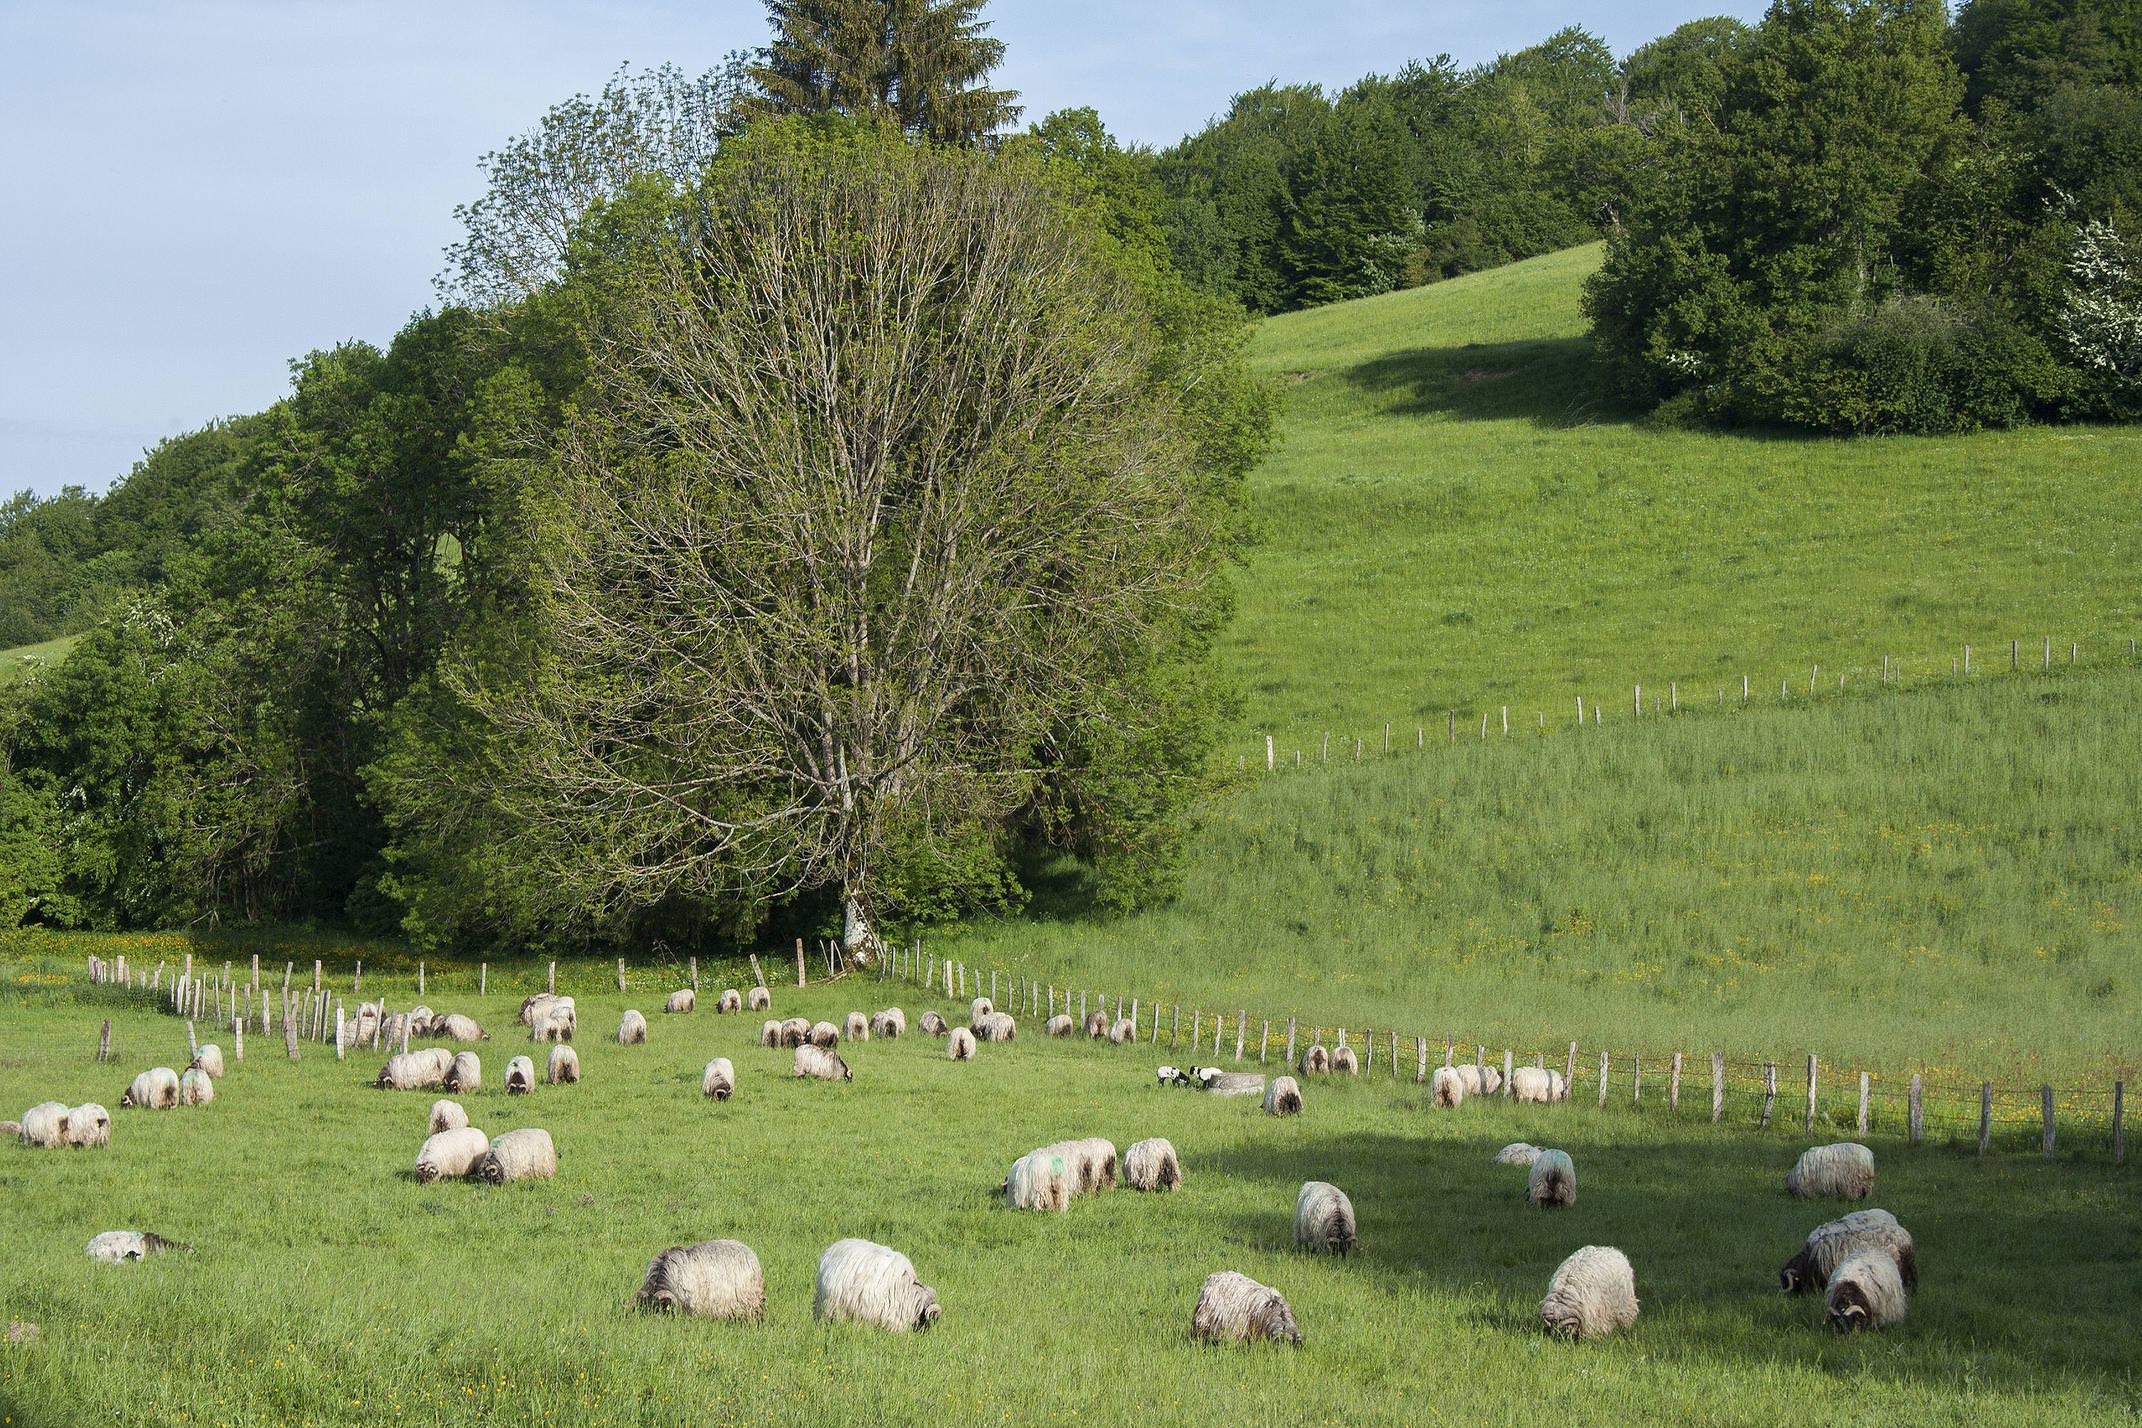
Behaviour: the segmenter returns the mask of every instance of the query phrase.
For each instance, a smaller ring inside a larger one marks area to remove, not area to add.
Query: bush
[[[1749,374],[1750,415],[1816,429],[1867,434],[1961,432],[2026,423],[2054,388],[2055,367],[2046,346],[1999,314],[1988,311],[1960,314],[1932,298],[1910,295],[1890,299],[1868,313],[1827,327],[1790,349],[1777,369]]]

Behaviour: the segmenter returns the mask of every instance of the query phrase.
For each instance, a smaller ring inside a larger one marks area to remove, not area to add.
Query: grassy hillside
[[[2097,1424],[2132,1414],[2138,1216],[2131,1183],[2096,1164],[2047,1166],[2032,1156],[1977,1157],[1875,1137],[1883,1204],[1914,1230],[1926,1278],[1906,1323],[1886,1333],[1846,1339],[1820,1328],[1817,1304],[1777,1293],[1776,1269],[1838,1205],[1791,1201],[1779,1186],[1800,1142],[1688,1117],[1482,1102],[1432,1113],[1411,1085],[1311,1080],[1303,1117],[1278,1121],[1246,1102],[1154,1088],[1150,1053],[1026,1036],[957,1065],[927,1036],[846,1048],[853,1084],[796,1083],[789,1054],[753,1045],[756,1017],[655,1017],[651,1045],[623,1049],[605,1038],[623,1006],[658,1007],[660,984],[619,997],[600,964],[564,969],[582,1004],[584,1083],[508,1100],[500,1090],[519,989],[495,967],[486,1000],[466,969],[434,970],[429,1003],[475,1013],[497,1037],[481,1047],[486,1087],[462,1098],[479,1128],[546,1127],[561,1151],[558,1180],[501,1187],[411,1181],[432,1095],[370,1089],[379,1057],[307,1048],[296,1066],[256,1038],[208,1108],[157,1113],[117,1109],[133,1071],[184,1059],[181,1024],[17,960],[0,983],[0,1108],[9,1116],[46,1097],[113,1108],[113,1144],[105,1151],[0,1150],[0,1321],[37,1324],[36,1342],[0,1346],[0,1416],[35,1424],[709,1423],[1194,1422],[1224,1413],[1247,1423],[1786,1422]],[[1006,1211],[991,1194],[1016,1155],[1064,1136],[1172,1139],[1187,1173],[1174,1196],[1106,1192],[1056,1216]],[[919,1337],[813,1323],[809,1308],[816,1255],[846,1234],[900,1247],[941,1297],[942,1323]],[[718,1235],[753,1245],[767,1275],[768,1310],[758,1326],[641,1317],[626,1306],[656,1251]],[[1644,1317],[1624,1339],[1580,1347],[1543,1341],[1535,1310],[1553,1266],[1582,1243],[1618,1244],[1634,1261]],[[1229,1267],[1285,1292],[1307,1337],[1299,1351],[1196,1347],[1185,1333],[1201,1281]],[[1351,1259],[1311,1259],[1290,1247],[1294,1194],[1307,1178],[1331,1178],[1354,1199],[1362,1245]],[[1522,1201],[1523,1171],[1488,1163],[1499,1145],[1518,1137],[1568,1148],[1579,1167],[1578,1204],[1544,1213]],[[776,993],[776,1011],[821,1017],[893,1001],[921,1011],[914,989],[866,984]],[[97,1230],[148,1227],[195,1248],[136,1266],[92,1266],[82,1248]],[[709,1104],[697,1094],[700,1066],[719,1053],[737,1065],[737,1099]],[[103,1015],[114,1018],[115,1064],[95,1066],[86,1050]],[[368,962],[366,990],[412,999]]]
[[[2048,635],[2099,656],[2142,632],[2142,429],[2064,428],[1934,439],[1837,440],[1649,432],[1603,399],[1587,353],[1577,299],[1600,254],[1592,246],[1397,294],[1279,317],[1264,324],[1254,361],[1285,389],[1284,449],[1253,480],[1269,542],[1254,555],[1225,652],[1248,696],[1243,727],[1307,748],[1321,731],[1377,738],[1386,719],[1406,728],[1505,704],[1567,720],[1578,695],[1626,705],[1632,682],[1710,689],[1749,673],[1758,685],[1811,668],[1865,670],[1890,653],[1916,671],[1945,671],[1966,640],[1984,649]]]
[[[31,669],[52,664],[64,658],[78,640],[80,636],[66,636],[52,641],[0,650],[0,684],[12,681]]]

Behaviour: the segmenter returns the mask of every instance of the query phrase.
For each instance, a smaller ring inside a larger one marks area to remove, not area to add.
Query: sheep
[[[1528,1167],[1535,1163],[1542,1153],[1541,1149],[1528,1143],[1519,1142],[1507,1145],[1500,1150],[1493,1159],[1494,1164],[1503,1165],[1524,1166]]]
[[[970,1061],[974,1059],[976,1048],[975,1038],[970,1028],[960,1027],[950,1031],[947,1052],[948,1059],[955,1061]]]
[[[1562,1072],[1549,1070],[1551,1100],[1562,1101],[1568,1099],[1568,1086]]]
[[[1046,1035],[1059,1038],[1072,1036],[1075,1030],[1075,1023],[1068,1014],[1059,1014],[1047,1019],[1044,1029]]]
[[[1455,1072],[1467,1095],[1479,1095],[1485,1092],[1485,1086],[1482,1066],[1470,1063],[1464,1063],[1448,1068]]]
[[[1584,1246],[1567,1257],[1554,1272],[1538,1313],[1545,1332],[1567,1339],[1594,1340],[1630,1327],[1638,1317],[1639,1309],[1630,1262],[1620,1249],[1601,1246]]]
[[[1815,1147],[1804,1152],[1786,1178],[1784,1187],[1798,1198],[1836,1198],[1859,1200],[1866,1198],[1874,1189],[1875,1169],[1873,1153],[1865,1145],[1847,1142]]]
[[[150,1232],[130,1231],[108,1231],[97,1234],[87,1243],[87,1257],[95,1262],[109,1264],[137,1262],[149,1255],[175,1251],[190,1252],[191,1246],[173,1241]]]
[[[482,1084],[482,1072],[480,1058],[473,1051],[462,1051],[453,1056],[442,1082],[443,1089],[461,1094],[472,1093],[480,1089]]]
[[[684,988],[672,992],[667,996],[663,1009],[665,1013],[678,1014],[692,1013],[695,1009],[696,995],[694,989]]]
[[[1298,1084],[1294,1077],[1282,1075],[1273,1079],[1265,1092],[1262,1104],[1265,1111],[1275,1116],[1289,1116],[1299,1114],[1302,1109],[1302,1100]]]
[[[1862,1252],[1886,1252],[1896,1260],[1904,1290],[1917,1290],[1915,1248],[1911,1235],[1890,1212],[1878,1208],[1852,1212],[1818,1227],[1808,1235],[1803,1247],[1779,1270],[1781,1290],[1795,1294],[1824,1288],[1840,1263]]]
[[[717,1014],[740,1012],[743,1008],[743,1000],[740,992],[735,987],[721,991],[717,1004]]]
[[[806,1018],[794,1017],[786,1019],[782,1024],[784,1031],[784,1045],[788,1047],[800,1046],[809,1042],[811,1038],[812,1023]]]
[[[179,1105],[179,1079],[177,1073],[169,1068],[157,1067],[140,1073],[134,1079],[120,1100],[121,1108],[169,1109]]]
[[[758,1042],[762,1047],[779,1048],[785,1045],[785,1037],[783,1023],[776,1020],[766,1020],[762,1024]]]
[[[110,1139],[110,1115],[102,1105],[95,1103],[86,1103],[69,1109],[66,1116],[66,1142],[71,1147],[92,1149],[109,1147]]]
[[[677,1312],[713,1319],[762,1319],[765,1301],[764,1275],[755,1252],[739,1241],[720,1239],[666,1249],[654,1258],[635,1300],[639,1308],[650,1311]]]
[[[1065,1157],[1076,1180],[1076,1193],[1089,1193],[1114,1188],[1117,1180],[1119,1160],[1115,1146],[1105,1138],[1093,1137],[1079,1140],[1059,1143],[1049,1149],[1061,1152]]]
[[[1500,1070],[1493,1066],[1483,1066],[1479,1068],[1482,1094],[1492,1096],[1498,1094],[1503,1087],[1503,1079]]]
[[[416,1158],[414,1172],[417,1182],[427,1184],[445,1178],[461,1178],[470,1174],[479,1159],[489,1151],[490,1144],[483,1131],[472,1127],[465,1126],[430,1135],[424,1142]]]
[[[1326,1182],[1308,1181],[1298,1191],[1294,1229],[1296,1247],[1315,1253],[1328,1253],[1343,1256],[1353,1251],[1357,1241],[1356,1221],[1350,1199],[1337,1187]]]
[[[526,997],[519,1008],[518,1019],[522,1025],[534,1026],[538,1018],[546,1007],[557,1002],[559,998],[553,993],[537,993]],[[369,1004],[360,1005],[360,1017],[370,1010],[376,1015],[376,1010]]]
[[[807,1043],[795,1048],[794,1073],[795,1078],[813,1078],[823,1080],[852,1081],[852,1073],[840,1055],[834,1050]]]
[[[972,1029],[979,1041],[1010,1043],[1016,1038],[1016,1023],[1014,1018],[1007,1013],[994,1011],[986,1014],[975,1023]]]
[[[461,1014],[447,1014],[434,1019],[430,1035],[464,1043],[478,1042],[490,1039],[487,1033],[474,1019]]]
[[[1257,1073],[1223,1071],[1217,1067],[1193,1068],[1191,1074],[1196,1078],[1199,1089],[1214,1095],[1223,1096],[1266,1095],[1266,1079]]]
[[[551,1136],[546,1130],[531,1127],[512,1130],[499,1136],[473,1164],[469,1172],[470,1177],[494,1185],[529,1179],[554,1179],[557,1171],[557,1152]]]
[[[970,1004],[970,1025],[977,1023],[984,1017],[992,1013],[995,1009],[992,1000],[986,997],[975,997]]]
[[[1064,1211],[1076,1192],[1069,1160],[1056,1146],[1048,1146],[1028,1153],[1014,1162],[1002,1186],[1008,1208],[1027,1210]]]
[[[1303,1075],[1318,1075],[1328,1073],[1331,1068],[1330,1053],[1320,1044],[1310,1046],[1304,1051],[1299,1061],[1298,1070]]]
[[[1162,1087],[1193,1087],[1199,1083],[1188,1073],[1171,1065],[1162,1065],[1156,1069],[1157,1086]]]
[[[648,1025],[643,1013],[635,1009],[629,1009],[622,1014],[616,1037],[617,1043],[625,1045],[645,1045],[648,1038]]]
[[[1125,1183],[1132,1189],[1142,1191],[1175,1191],[1182,1184],[1182,1173],[1178,1156],[1171,1142],[1163,1138],[1150,1138],[1133,1143],[1125,1152],[1122,1163]]]
[[[884,1245],[853,1238],[837,1241],[824,1252],[818,1264],[813,1311],[816,1318],[827,1321],[848,1320],[901,1332],[929,1329],[938,1322],[941,1312],[934,1289],[920,1283],[908,1258]]]
[[[1191,1337],[1202,1342],[1239,1344],[1271,1340],[1300,1345],[1303,1338],[1287,1301],[1276,1291],[1237,1272],[1223,1271],[1209,1276],[1202,1286],[1191,1324]]]
[[[1136,1026],[1128,1017],[1117,1019],[1110,1027],[1108,1039],[1114,1046],[1134,1043],[1136,1039]]]
[[[828,1049],[836,1046],[840,1039],[839,1030],[831,1022],[821,1021],[811,1025],[807,1038],[809,1044]]]
[[[35,1148],[57,1149],[67,1143],[70,1109],[61,1102],[52,1101],[37,1104],[25,1113],[17,1133],[22,1144]]]
[[[873,1035],[887,1039],[897,1039],[906,1032],[906,1020],[904,1012],[898,1007],[882,1009],[871,1018],[870,1028]]]
[[[852,1011],[844,1017],[842,1029],[843,1038],[851,1043],[868,1041],[870,1034],[870,1021],[867,1015],[860,1011]]]
[[[735,1090],[735,1075],[732,1063],[726,1058],[715,1058],[708,1063],[703,1072],[702,1087],[704,1096],[719,1101],[730,1099]]]
[[[426,1005],[420,1004],[395,1019],[406,1027],[412,1036],[421,1036],[428,1035],[436,1014]]]
[[[1331,1070],[1335,1073],[1350,1075],[1359,1075],[1358,1057],[1351,1047],[1342,1045],[1333,1050],[1331,1057]]]
[[[1566,1207],[1574,1204],[1577,1192],[1576,1177],[1572,1159],[1566,1152],[1558,1150],[1542,1150],[1531,1164],[1526,1194],[1532,1203],[1544,1207]]]
[[[531,1094],[535,1083],[535,1071],[532,1059],[524,1055],[512,1057],[506,1068],[505,1089],[508,1096]]]
[[[1896,1257],[1879,1248],[1861,1250],[1842,1261],[1830,1277],[1825,1300],[1825,1321],[1842,1333],[1889,1326],[1906,1317],[1908,1298]]]
[[[447,1073],[453,1065],[453,1055],[442,1048],[428,1048],[423,1050],[393,1055],[383,1065],[374,1083],[382,1089],[399,1090],[417,1090],[443,1087]]]
[[[180,1105],[185,1106],[200,1106],[212,1103],[215,1095],[213,1078],[196,1069],[190,1067],[180,1075]]]
[[[1086,1016],[1084,1026],[1086,1035],[1091,1039],[1101,1039],[1106,1037],[1111,1022],[1105,1011],[1096,1010]]]
[[[221,1079],[225,1074],[225,1061],[219,1046],[211,1043],[199,1046],[187,1069],[195,1069],[214,1079]]]
[[[530,1041],[570,1043],[573,1039],[577,1028],[577,1011],[573,999],[568,996],[558,998],[540,1010],[531,1028]]]
[[[466,1111],[457,1101],[442,1098],[435,1101],[431,1108],[429,1120],[429,1134],[437,1134],[445,1131],[466,1127],[469,1123]]]
[[[1462,1106],[1466,1092],[1464,1082],[1453,1067],[1446,1066],[1435,1069],[1430,1082],[1430,1101],[1435,1107],[1452,1109]]]
[[[747,991],[746,1002],[749,1011],[764,1011],[770,1009],[771,1001],[769,989],[763,986],[756,986]]]
[[[547,1084],[554,1085],[578,1084],[581,1079],[581,1065],[576,1051],[571,1046],[559,1045],[552,1048],[545,1073]]]
[[[1513,1098],[1520,1103],[1544,1104],[1554,1099],[1551,1073],[1540,1067],[1520,1067],[1513,1070],[1510,1083]]]
[[[9,1120],[0,1120],[0,1138],[19,1138],[22,1130],[21,1122]]]

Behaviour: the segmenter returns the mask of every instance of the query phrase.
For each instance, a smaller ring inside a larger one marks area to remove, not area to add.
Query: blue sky
[[[597,87],[620,62],[704,67],[765,37],[757,0],[583,4],[470,0],[365,5],[324,0],[192,0],[188,3],[0,1],[0,401],[0,493],[110,484],[158,437],[268,404],[286,389],[289,359],[351,337],[383,342],[428,299],[442,249],[456,234],[450,210],[478,193],[477,156],[529,125],[550,102]],[[1444,51],[1467,63],[1526,45],[1569,23],[1585,24],[1621,53],[1689,18],[1722,12],[1755,18],[1760,4],[1553,0],[1232,0],[995,0],[988,13],[1009,52],[1000,80],[1022,91],[1031,116],[1088,103],[1125,139],[1165,145],[1225,107],[1230,95],[1270,78],[1335,85]]]

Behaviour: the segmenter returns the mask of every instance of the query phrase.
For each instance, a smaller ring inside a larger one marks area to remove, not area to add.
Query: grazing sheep
[[[463,1178],[470,1174],[479,1159],[489,1151],[490,1144],[483,1131],[472,1127],[464,1126],[430,1135],[423,1144],[416,1158],[414,1172],[419,1183],[431,1183],[443,1178]]]
[[[1127,1018],[1119,1018],[1110,1027],[1108,1038],[1112,1044],[1121,1045],[1134,1043],[1136,1039],[1136,1025]]]
[[[1331,1054],[1320,1044],[1310,1046],[1304,1051],[1300,1059],[1298,1069],[1302,1075],[1318,1075],[1328,1073],[1331,1068]]]
[[[969,1028],[962,1027],[952,1029],[949,1035],[947,1055],[949,1059],[956,1061],[970,1061],[974,1058],[976,1050],[975,1037]]]
[[[185,1106],[200,1106],[212,1103],[215,1094],[214,1079],[201,1071],[190,1067],[180,1075],[180,1105]]]
[[[1289,1116],[1299,1114],[1302,1109],[1302,1098],[1298,1084],[1294,1077],[1282,1075],[1273,1079],[1266,1089],[1262,1105],[1265,1111],[1276,1116]]]
[[[735,1090],[735,1075],[732,1063],[726,1058],[715,1058],[708,1063],[703,1072],[702,1087],[704,1096],[719,1101],[730,1099]]]
[[[1527,1195],[1531,1202],[1542,1207],[1566,1207],[1574,1204],[1577,1192],[1576,1177],[1572,1159],[1566,1152],[1558,1150],[1542,1150],[1531,1164],[1528,1182]]]
[[[900,1008],[892,1007],[880,1011],[871,1018],[870,1027],[873,1035],[887,1039],[897,1039],[905,1033],[907,1024],[904,1012]]]
[[[1539,1148],[1527,1143],[1519,1142],[1507,1145],[1500,1150],[1493,1159],[1493,1164],[1531,1167],[1543,1152]]]
[[[1906,1317],[1908,1298],[1896,1258],[1884,1249],[1866,1249],[1850,1256],[1837,1266],[1830,1278],[1825,1299],[1825,1321],[1842,1333],[1889,1326]]]
[[[970,1004],[970,1025],[976,1023],[995,1010],[992,1001],[986,997],[975,997]]]
[[[546,1082],[551,1085],[578,1084],[581,1079],[581,1065],[576,1051],[570,1046],[561,1045],[553,1047],[549,1057],[546,1072]]]
[[[794,1073],[795,1078],[813,1078],[823,1080],[852,1081],[852,1073],[840,1055],[834,1050],[807,1043],[795,1048]]]
[[[1350,1075],[1359,1075],[1358,1057],[1351,1047],[1342,1045],[1334,1049],[1331,1055],[1331,1070],[1335,1073]]]
[[[1486,1089],[1482,1066],[1470,1063],[1464,1063],[1448,1068],[1455,1072],[1467,1095],[1479,1095],[1485,1093]]]
[[[654,1258],[635,1300],[640,1308],[651,1311],[678,1312],[713,1319],[762,1319],[765,1300],[764,1276],[758,1258],[749,1247],[735,1240],[718,1239],[666,1249]]]
[[[568,1043],[573,1040],[577,1027],[577,1012],[573,999],[568,996],[558,998],[540,1009],[531,1028],[530,1041]]]
[[[526,997],[519,1008],[518,1019],[521,1024],[532,1027],[545,1009],[560,1000],[554,993],[537,993]],[[376,1009],[370,1004],[360,1005],[360,1016],[371,1010],[376,1016]]]
[[[747,992],[746,1003],[749,1010],[762,1011],[770,1009],[771,1001],[769,989],[763,986],[755,986]]]
[[[220,1079],[225,1075],[225,1061],[219,1046],[211,1043],[202,1045],[197,1050],[187,1069],[196,1069],[213,1078]]]
[[[169,1068],[159,1067],[139,1073],[122,1096],[120,1104],[124,1108],[169,1109],[179,1105],[179,1075]]]
[[[1349,1198],[1335,1186],[1326,1182],[1310,1181],[1304,1183],[1298,1193],[1294,1229],[1296,1246],[1317,1253],[1330,1253],[1343,1256],[1351,1252],[1357,1243],[1356,1221]]]
[[[1520,1067],[1514,1069],[1510,1081],[1512,1096],[1517,1102],[1544,1104],[1554,1099],[1551,1073],[1540,1067]]]
[[[94,1236],[87,1244],[87,1255],[92,1261],[109,1264],[137,1262],[149,1255],[175,1251],[188,1252],[192,1246],[172,1241],[150,1232],[128,1231],[107,1231]]]
[[[1229,1072],[1211,1067],[1193,1068],[1191,1074],[1196,1078],[1199,1088],[1209,1094],[1220,1096],[1266,1095],[1266,1079],[1260,1074],[1244,1072]],[[1281,1078],[1289,1080],[1289,1086],[1295,1086],[1291,1078]],[[1298,1085],[1295,1089],[1298,1101]]]
[[[1181,1186],[1182,1172],[1175,1148],[1165,1138],[1150,1138],[1130,1144],[1123,1157],[1124,1181],[1131,1189],[1142,1191],[1173,1191]]]
[[[20,1122],[9,1120],[0,1120],[0,1138],[20,1138],[22,1127]]]
[[[508,1096],[531,1094],[535,1083],[535,1070],[531,1058],[524,1056],[515,1056],[508,1063],[506,1070],[505,1088]]]
[[[635,1009],[629,1009],[623,1013],[616,1036],[618,1043],[626,1045],[645,1045],[648,1038],[648,1025],[643,1013]]]
[[[489,1039],[488,1034],[478,1023],[468,1016],[460,1014],[447,1014],[434,1019],[430,1035],[464,1043],[480,1042]]]
[[[1086,1015],[1084,1026],[1086,1035],[1091,1039],[1101,1039],[1106,1037],[1109,1029],[1110,1022],[1105,1012],[1097,1010]]]
[[[452,1067],[454,1056],[442,1048],[428,1048],[423,1050],[393,1055],[381,1068],[375,1083],[379,1088],[402,1091],[443,1087],[447,1073]]]
[[[793,1017],[787,1019],[782,1023],[784,1031],[784,1045],[788,1047],[800,1046],[811,1041],[812,1024],[807,1018]]]
[[[1014,1162],[1002,1187],[1008,1208],[1025,1210],[1064,1211],[1076,1193],[1070,1159],[1056,1146],[1048,1146],[1028,1153]]]
[[[1479,1068],[1482,1085],[1482,1094],[1493,1096],[1499,1093],[1503,1085],[1503,1079],[1500,1070],[1493,1066],[1483,1066]]]
[[[811,1025],[807,1038],[810,1044],[826,1049],[836,1047],[840,1039],[839,1030],[831,1022],[821,1021]]]
[[[696,994],[690,987],[671,992],[665,1000],[664,1009],[665,1013],[690,1013],[695,1010]]]
[[[1196,1087],[1199,1083],[1191,1074],[1171,1065],[1162,1065],[1156,1069],[1157,1084],[1161,1087]]]
[[[551,1136],[546,1130],[531,1127],[512,1130],[499,1136],[473,1164],[469,1173],[472,1178],[494,1185],[529,1179],[554,1179],[557,1171],[557,1153]]]
[[[1016,1038],[1016,1020],[1007,1013],[993,1011],[986,1014],[975,1023],[972,1029],[979,1041],[1008,1043]]]
[[[1270,1340],[1300,1345],[1303,1338],[1287,1301],[1275,1290],[1234,1271],[1213,1273],[1203,1284],[1191,1323],[1191,1337],[1202,1342],[1239,1344]]]
[[[17,1133],[22,1144],[35,1148],[57,1149],[66,1144],[71,1110],[61,1102],[51,1101],[36,1105],[25,1113]]]
[[[1582,1340],[1600,1339],[1631,1326],[1640,1314],[1630,1262],[1619,1249],[1601,1246],[1584,1246],[1567,1257],[1555,1271],[1538,1313],[1545,1332],[1564,1338]]]
[[[870,1021],[867,1015],[860,1011],[852,1011],[844,1017],[842,1029],[843,1038],[851,1043],[868,1041],[870,1034]]]
[[[69,1109],[66,1116],[66,1143],[75,1148],[105,1148],[110,1144],[110,1115],[102,1105],[95,1103],[86,1103]]]
[[[758,1043],[763,1047],[774,1048],[783,1047],[786,1043],[783,1023],[776,1020],[763,1021]]]
[[[940,1311],[935,1291],[919,1282],[908,1258],[886,1246],[860,1239],[843,1239],[828,1247],[819,1260],[814,1297],[814,1317],[829,1321],[848,1320],[902,1332],[912,1329],[926,1330],[938,1322]]]
[[[1456,1108],[1462,1106],[1466,1093],[1464,1082],[1453,1067],[1445,1066],[1436,1069],[1431,1078],[1430,1085],[1431,1104],[1440,1108]]]
[[[1874,1154],[1864,1145],[1848,1142],[1815,1147],[1804,1152],[1786,1178],[1785,1185],[1790,1194],[1802,1198],[1822,1198],[1829,1197],[1857,1200],[1866,1198],[1875,1186]]]
[[[1045,1034],[1051,1037],[1069,1037],[1074,1034],[1076,1027],[1073,1018],[1066,1014],[1058,1014],[1048,1019],[1045,1024]]]
[[[442,1098],[435,1101],[431,1108],[429,1122],[429,1134],[436,1134],[446,1131],[466,1127],[469,1123],[466,1111],[457,1101]]]
[[[730,988],[720,992],[717,1004],[717,1013],[740,1012],[743,1008],[743,999],[738,989]]]
[[[1550,1070],[1549,1074],[1551,1086],[1551,1100],[1560,1101],[1568,1099],[1568,1087],[1562,1072]]]
[[[461,1094],[472,1093],[480,1089],[482,1084],[482,1072],[480,1058],[473,1051],[462,1051],[454,1055],[442,1082],[444,1089]]]
[[[1113,1143],[1104,1138],[1093,1137],[1058,1144],[1050,1149],[1061,1151],[1065,1156],[1075,1177],[1077,1193],[1089,1193],[1114,1188],[1117,1180],[1119,1160],[1117,1150]]]
[[[1909,1292],[1917,1289],[1915,1248],[1911,1235],[1890,1212],[1878,1208],[1852,1212],[1818,1227],[1809,1234],[1802,1248],[1779,1270],[1780,1287],[1789,1294],[1824,1289],[1840,1263],[1861,1252],[1884,1252],[1896,1260],[1903,1287]]]
[[[948,1034],[949,1026],[941,1015],[933,1010],[925,1010],[919,1018],[918,1025],[921,1032],[934,1036],[943,1036]]]

